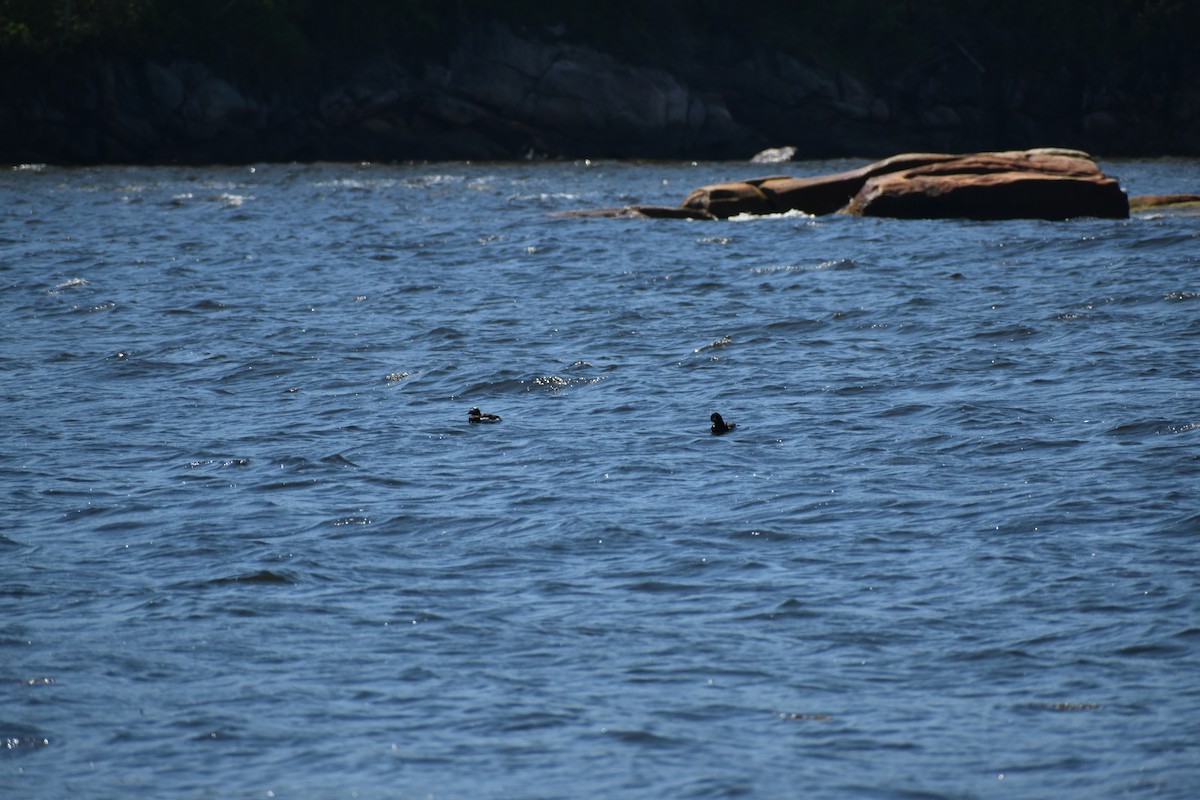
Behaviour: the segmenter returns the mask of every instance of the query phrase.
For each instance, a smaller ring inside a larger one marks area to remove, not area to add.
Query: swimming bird
[[[711,432],[714,435],[720,435],[728,432],[736,428],[738,424],[731,422],[726,422],[719,413],[713,412],[710,417],[712,423]]]
[[[478,407],[473,407],[469,409],[468,416],[469,423],[493,422],[497,422],[501,421],[501,417],[495,414],[489,413],[483,413]]]

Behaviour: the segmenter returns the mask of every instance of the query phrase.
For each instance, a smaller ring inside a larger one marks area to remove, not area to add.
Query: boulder
[[[704,186],[692,191],[682,204],[682,208],[703,212],[715,218],[726,218],[742,214],[768,214],[776,211],[768,197],[759,187],[762,183],[779,178],[759,178],[749,180]]]
[[[1035,219],[1058,220],[1077,217],[1128,218],[1129,201],[1117,182],[1105,175],[1086,153],[1070,150],[1040,149],[1034,150],[974,154],[869,178],[843,212],[859,215],[904,218]]]

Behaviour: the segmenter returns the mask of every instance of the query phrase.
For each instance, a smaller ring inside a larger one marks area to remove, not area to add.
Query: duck
[[[714,412],[709,416],[712,423],[711,432],[714,435],[721,435],[730,431],[737,427],[737,423],[727,422],[723,419],[720,413]]]
[[[490,413],[484,413],[477,407],[473,407],[469,409],[468,416],[469,423],[494,422],[499,422],[502,418],[498,415]]]

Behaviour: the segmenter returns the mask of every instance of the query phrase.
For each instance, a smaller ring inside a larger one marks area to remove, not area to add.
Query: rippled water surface
[[[677,203],[694,185],[754,174],[748,164],[348,165],[7,170],[0,181],[0,796],[16,798],[795,798],[1195,798],[1200,778],[1200,217],[1150,213],[1126,221],[978,222],[785,217],[723,222],[558,218],[552,212],[635,202]],[[1131,193],[1200,190],[1198,161],[1105,163]],[[740,425],[722,438],[707,431],[714,409]],[[471,405],[504,417],[498,424],[468,425]],[[799,175],[843,164],[788,164]]]

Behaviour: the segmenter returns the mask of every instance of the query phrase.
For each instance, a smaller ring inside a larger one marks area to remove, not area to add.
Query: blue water
[[[676,204],[695,185],[755,174],[745,164],[281,165],[199,168],[15,169],[0,175],[0,798],[1066,798],[1199,796],[1200,769],[1200,217],[1162,213],[1112,220],[972,222],[786,217],[719,222],[558,218],[551,212],[635,202]],[[1198,190],[1200,161],[1104,163],[1132,193]],[[740,424],[729,436],[708,434],[712,410]],[[498,425],[467,425],[469,406],[504,416]],[[830,171],[841,162],[787,165],[793,175]]]

